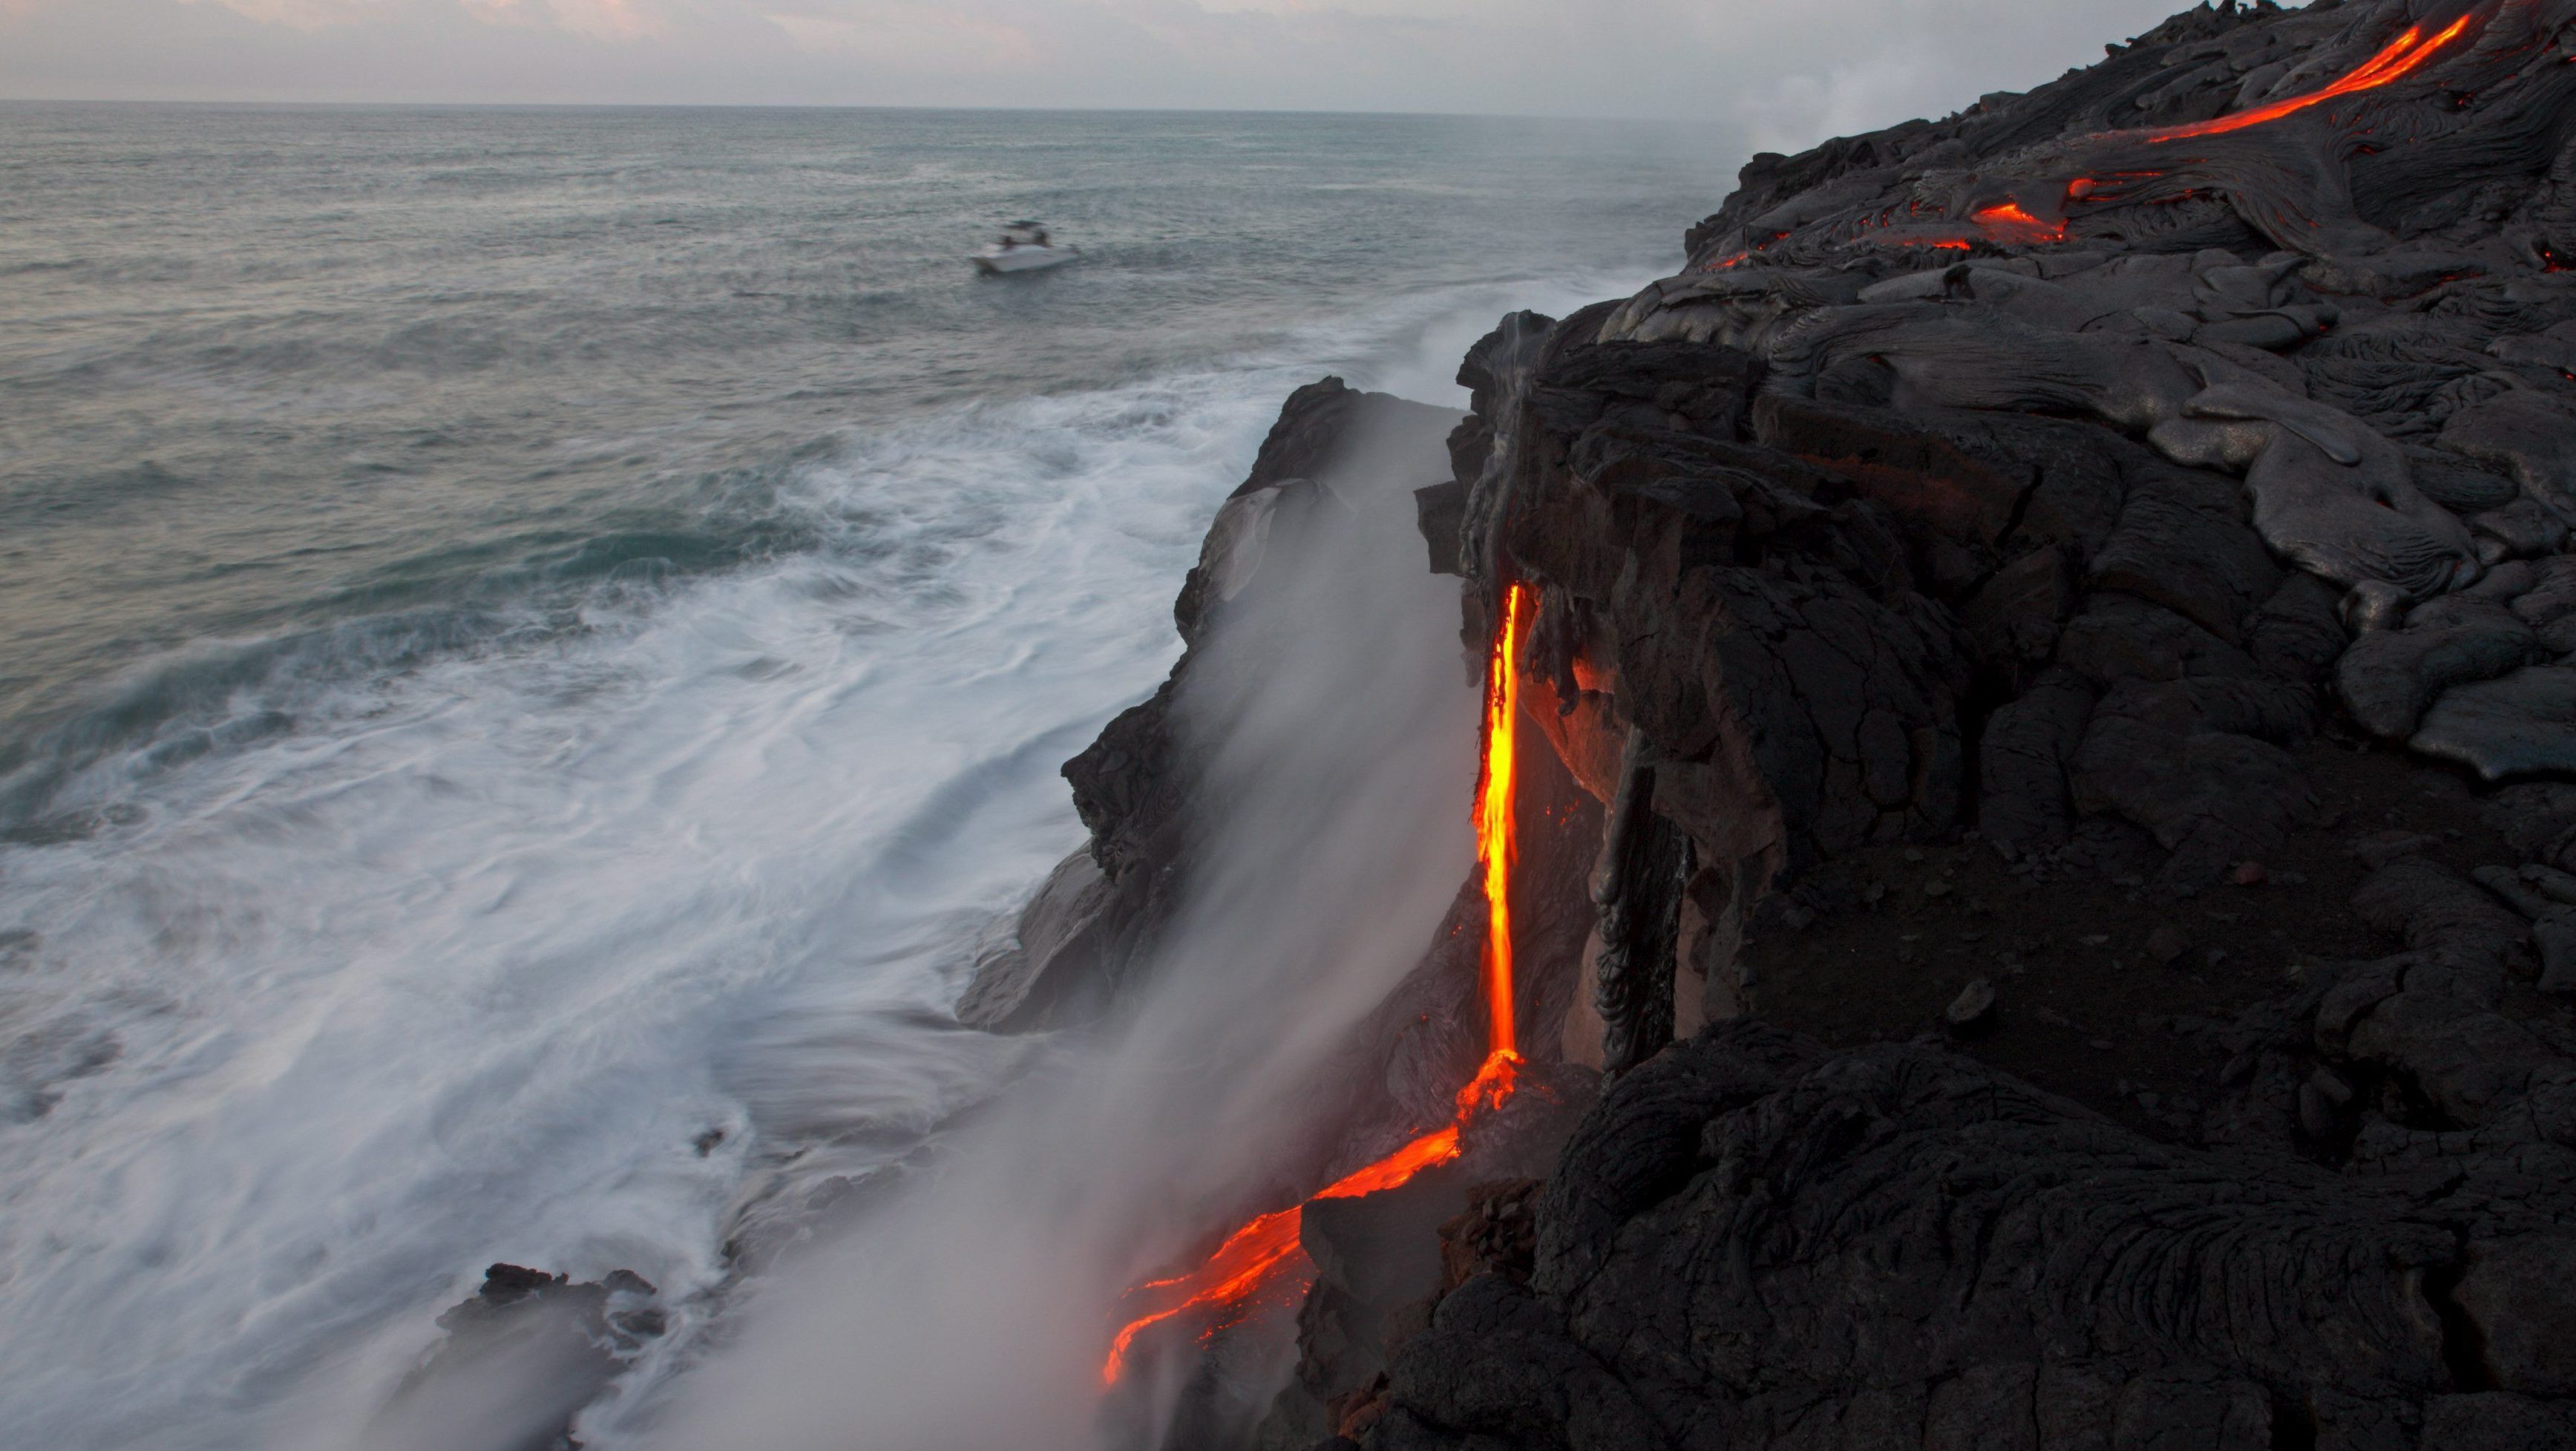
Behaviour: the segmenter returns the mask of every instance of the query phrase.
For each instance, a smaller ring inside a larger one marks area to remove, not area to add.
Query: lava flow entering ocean
[[[1463,1129],[1473,1115],[1499,1108],[1515,1090],[1521,1059],[1517,1047],[1509,885],[1516,852],[1513,824],[1519,641],[1534,601],[1526,585],[1509,587],[1488,666],[1476,829],[1488,923],[1481,977],[1487,1002],[1488,1053],[1477,1075],[1456,1095],[1453,1121],[1321,1190],[1314,1200],[1356,1198],[1400,1187],[1422,1172],[1459,1158]],[[1237,1323],[1252,1305],[1295,1297],[1311,1279],[1314,1267],[1302,1249],[1302,1204],[1259,1216],[1230,1235],[1207,1261],[1188,1273],[1136,1286],[1125,1299],[1154,1307],[1128,1321],[1115,1337],[1101,1373],[1104,1385],[1114,1386],[1123,1376],[1136,1339],[1155,1325],[1185,1319],[1203,1323],[1202,1339]]]

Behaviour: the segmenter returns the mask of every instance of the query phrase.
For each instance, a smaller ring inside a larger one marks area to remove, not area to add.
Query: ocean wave
[[[240,749],[293,729],[297,714],[353,681],[379,681],[432,658],[493,641],[503,632],[499,619],[474,609],[432,608],[357,620],[265,639],[193,645],[133,672],[85,708],[22,742],[0,747],[0,843],[47,845],[86,839],[132,806],[121,799],[135,783],[225,747]]]
[[[800,541],[656,577],[637,563],[690,553],[642,531],[565,544],[520,562],[520,604],[397,610],[168,656],[24,748],[7,777],[15,844],[0,844],[12,968],[0,986],[0,1335],[15,1347],[0,1387],[18,1429],[54,1447],[272,1446],[400,1367],[482,1264],[506,1258],[592,1275],[631,1267],[665,1288],[682,1341],[734,1272],[725,1238],[758,1233],[765,1186],[797,1202],[893,1161],[1011,1071],[1012,1047],[934,1023],[978,931],[1077,838],[1055,765],[1165,668],[1170,584],[1269,421],[1274,374],[1226,372],[965,410],[839,436],[768,477],[710,489],[733,532]]]

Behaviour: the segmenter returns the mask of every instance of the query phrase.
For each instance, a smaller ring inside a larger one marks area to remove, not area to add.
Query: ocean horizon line
[[[330,100],[255,98],[0,95],[0,107],[96,107],[249,111],[596,112],[747,112],[778,113],[853,112],[921,114],[998,115],[1322,117],[1369,119],[1504,121],[1561,124],[1723,128],[1723,123],[1712,119],[1665,116],[1344,109],[1320,107],[1175,107],[1014,104],[968,105],[859,102],[742,102],[726,101]]]

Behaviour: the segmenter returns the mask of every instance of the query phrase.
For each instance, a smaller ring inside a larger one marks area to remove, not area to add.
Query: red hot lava
[[[2471,28],[2472,15],[2464,14],[2427,38],[2421,25],[2410,26],[2366,63],[2324,88],[2247,111],[2202,122],[2148,132],[2145,139],[2152,143],[2229,133],[2273,121],[2340,97],[2385,86],[2422,69],[2434,56]]]
[[[1512,816],[1517,770],[1515,721],[1519,688],[1517,660],[1522,619],[1530,604],[1528,587],[1515,582],[1506,592],[1503,614],[1488,664],[1483,754],[1476,829],[1488,916],[1482,980],[1487,997],[1489,1053],[1498,1056],[1510,1055],[1516,1047],[1512,929],[1508,897],[1511,872],[1518,856]]]
[[[1357,1198],[1400,1187],[1422,1172],[1459,1158],[1463,1127],[1473,1115],[1498,1108],[1512,1095],[1521,1059],[1516,1049],[1515,999],[1508,887],[1516,852],[1512,814],[1515,785],[1519,641],[1535,601],[1527,585],[1510,586],[1489,663],[1476,827],[1489,922],[1481,972],[1488,1013],[1488,1054],[1477,1076],[1457,1094],[1453,1122],[1332,1184],[1314,1199]],[[1303,1204],[1261,1215],[1231,1234],[1206,1262],[1184,1274],[1139,1285],[1124,1298],[1139,1312],[1118,1331],[1102,1369],[1103,1385],[1113,1386],[1123,1377],[1137,1336],[1157,1325],[1182,1320],[1201,1325],[1202,1339],[1240,1321],[1251,1308],[1301,1291],[1314,1272],[1301,1244]]]
[[[2155,144],[2233,133],[2285,118],[2336,99],[2385,87],[2420,72],[2464,37],[2474,40],[2483,27],[2481,5],[2434,29],[2429,21],[2412,24],[2367,61],[2323,88],[2233,114],[2184,125],[2118,134],[2120,138]],[[2069,240],[2069,227],[2061,214],[2053,219],[2032,213],[2016,198],[1971,211],[1972,235],[1953,226],[1900,223],[1882,230],[1862,222],[1865,239],[1889,245],[1968,251],[1977,239],[2005,245],[2053,244]],[[2122,184],[2161,177],[2158,171],[2113,172],[2111,181],[2081,175],[2068,182],[2063,205],[2110,199],[2100,194],[2125,189]],[[1782,232],[1771,240],[1707,265],[1707,271],[1729,270],[1791,234]]]
[[[2063,219],[2051,222],[2034,215],[2015,200],[1978,209],[1971,214],[1971,220],[1992,239],[2006,243],[2052,243],[2067,240],[2067,226]]]

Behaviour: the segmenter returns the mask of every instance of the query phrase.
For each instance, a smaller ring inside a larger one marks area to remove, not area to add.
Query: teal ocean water
[[[1619,294],[1678,264],[1680,232],[1723,195],[1740,154],[1726,136],[1593,124],[1373,117],[750,111],[263,110],[0,104],[0,1345],[0,1446],[250,1448],[348,1390],[364,1357],[412,1352],[491,1260],[647,1275],[699,1336],[722,1319],[727,1229],[813,1144],[899,1155],[1007,1071],[1008,1049],[938,1025],[973,936],[1081,839],[1056,768],[1169,666],[1171,595],[1288,389],[1323,374],[1451,405],[1457,355],[1502,312]],[[978,280],[962,260],[999,221],[1041,216],[1086,260],[1043,276]],[[786,1013],[832,1025],[762,1058]]]

